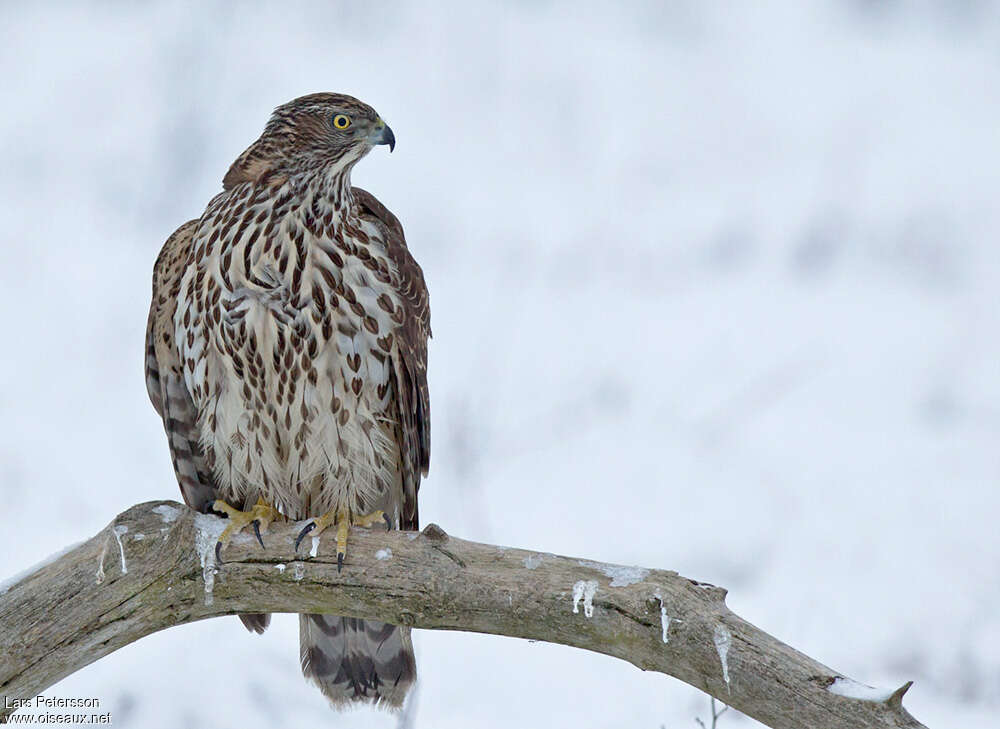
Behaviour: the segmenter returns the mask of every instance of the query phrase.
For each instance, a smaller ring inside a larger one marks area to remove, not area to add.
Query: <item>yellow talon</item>
[[[311,533],[313,537],[316,537],[334,522],[337,526],[336,538],[337,548],[338,572],[342,569],[346,554],[349,529],[352,526],[370,527],[371,525],[380,521],[385,521],[387,529],[392,527],[388,516],[382,510],[377,510],[365,515],[354,516],[346,507],[341,506],[337,510],[332,510],[314,519],[302,529],[296,540],[295,546],[296,551],[304,538]]]
[[[280,516],[279,512],[264,502],[263,498],[259,498],[256,504],[247,511],[242,511],[221,500],[216,500],[212,506],[213,510],[225,513],[230,521],[220,536],[216,546],[216,553],[217,563],[221,564],[221,549],[228,544],[232,537],[248,526],[252,526],[255,535],[262,548],[264,547],[261,532],[266,532],[271,522]]]

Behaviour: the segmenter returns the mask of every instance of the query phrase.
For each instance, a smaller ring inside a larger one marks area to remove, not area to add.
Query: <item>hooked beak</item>
[[[369,136],[369,140],[373,146],[378,145],[388,145],[390,148],[390,152],[394,150],[395,138],[391,128],[383,121],[379,118],[375,126]]]

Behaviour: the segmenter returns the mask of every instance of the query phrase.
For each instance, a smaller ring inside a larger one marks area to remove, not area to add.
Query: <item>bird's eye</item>
[[[338,115],[333,116],[332,121],[334,128],[341,130],[348,128],[351,124],[351,120],[345,115],[341,114],[336,114]]]

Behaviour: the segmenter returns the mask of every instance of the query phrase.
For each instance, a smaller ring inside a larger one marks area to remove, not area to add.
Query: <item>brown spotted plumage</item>
[[[292,519],[307,519],[342,507],[357,515],[382,509],[396,528],[418,529],[417,492],[429,465],[429,403],[426,374],[427,339],[430,335],[428,296],[421,270],[408,251],[399,220],[369,193],[351,186],[350,169],[376,144],[394,144],[393,134],[371,108],[350,96],[314,93],[278,107],[260,138],[235,161],[224,178],[224,191],[212,199],[202,216],[181,226],[166,242],[155,265],[147,336],[146,377],[150,398],[164,422],[176,474],[185,502],[205,512],[217,498],[246,509],[260,498]],[[302,669],[335,704],[356,700],[399,706],[416,675],[409,630],[376,622],[325,615],[302,615],[300,619]],[[263,632],[268,615],[241,615],[248,628]]]

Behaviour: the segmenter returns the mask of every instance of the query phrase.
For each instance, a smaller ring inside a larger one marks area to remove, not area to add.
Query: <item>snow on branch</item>
[[[326,612],[427,629],[463,630],[558,643],[610,655],[679,679],[774,728],[922,727],[900,703],[910,683],[894,691],[880,691],[851,680],[786,645],[732,613],[725,605],[726,590],[669,571],[620,566],[467,541],[451,537],[433,523],[418,534],[353,528],[343,572],[338,572],[333,541],[294,551],[295,524],[272,524],[263,550],[251,535],[240,535],[223,550],[224,564],[217,565],[213,546],[226,520],[196,513],[174,502],[152,502],[131,507],[93,538],[0,586],[0,719],[9,714],[15,699],[29,699],[69,674],[134,641],[162,629],[196,620],[245,612]]]

